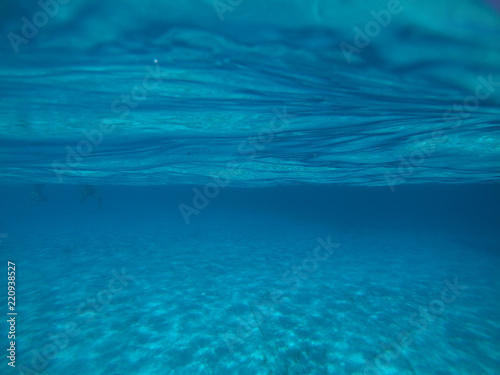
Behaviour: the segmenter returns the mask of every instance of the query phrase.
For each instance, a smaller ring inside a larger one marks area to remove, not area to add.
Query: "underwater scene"
[[[1,375],[213,375],[500,375],[500,0],[142,0],[19,0],[0,2],[0,249],[2,297]]]

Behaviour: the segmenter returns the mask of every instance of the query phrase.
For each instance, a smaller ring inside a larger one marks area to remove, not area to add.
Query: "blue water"
[[[7,261],[15,264],[16,315],[14,356],[0,362],[0,374],[40,375],[252,374],[419,375],[500,375],[500,40],[500,3],[495,0],[308,1],[218,0],[160,1],[46,0],[0,3],[0,247],[5,301],[1,351],[10,354]]]

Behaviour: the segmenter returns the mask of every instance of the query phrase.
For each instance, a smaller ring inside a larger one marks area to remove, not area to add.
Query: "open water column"
[[[39,0],[1,1],[0,6],[0,321],[0,375],[500,375],[500,3],[495,0]]]

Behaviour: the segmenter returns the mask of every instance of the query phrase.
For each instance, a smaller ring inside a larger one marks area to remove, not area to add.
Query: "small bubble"
[[[154,58],[156,59],[153,60],[156,65],[158,63],[158,59]]]

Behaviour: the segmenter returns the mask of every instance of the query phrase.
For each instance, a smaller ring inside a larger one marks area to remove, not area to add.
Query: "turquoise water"
[[[500,337],[500,213],[500,9],[498,1],[447,0],[369,1],[166,1],[44,0],[0,3],[0,180],[0,252],[6,278],[8,261],[16,264],[15,358],[3,358],[0,374],[85,374],[120,375],[171,374],[500,375]],[[10,351],[9,323],[5,322],[1,341],[3,353]],[[9,318],[5,283],[5,321]]]

